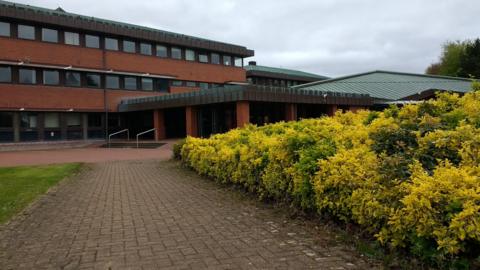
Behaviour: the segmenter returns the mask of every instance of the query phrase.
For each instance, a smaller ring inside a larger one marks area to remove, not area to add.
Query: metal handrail
[[[129,131],[128,129],[124,129],[122,130],[121,130],[117,132],[113,133],[108,136],[108,147],[110,147],[110,143],[111,139],[112,136],[117,135],[122,133],[127,132],[127,139],[129,142]]]
[[[137,134],[136,137],[136,143],[138,149],[139,146],[139,136],[141,136],[142,135],[156,130],[156,128],[155,128],[148,130]]]

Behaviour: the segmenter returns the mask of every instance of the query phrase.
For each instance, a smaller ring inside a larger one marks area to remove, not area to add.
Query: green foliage
[[[186,141],[185,139],[182,139],[173,145],[172,153],[173,151],[173,158],[177,160],[180,160],[181,158],[181,150]]]
[[[426,263],[439,267],[465,269],[480,255],[480,92],[476,91],[463,96],[447,93],[439,94],[436,99],[415,105],[407,105],[401,108],[393,106],[382,112],[339,113],[334,116],[257,127],[252,125],[225,133],[215,135],[208,139],[188,138],[181,148],[181,160],[199,173],[220,182],[235,184],[257,194],[259,198],[290,202],[294,206],[307,211],[316,211],[344,222],[357,224],[376,238],[380,244],[394,249],[408,251]]]
[[[57,183],[64,178],[74,173],[79,170],[81,164],[75,163],[71,164],[68,164],[30,167],[16,167],[0,168],[0,223],[7,221],[10,217],[19,212],[40,195],[46,192],[49,188]]]

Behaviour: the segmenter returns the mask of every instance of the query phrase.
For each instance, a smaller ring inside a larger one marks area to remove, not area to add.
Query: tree
[[[461,41],[456,41],[454,42],[446,42],[443,46],[442,50],[442,54],[438,63],[434,63],[429,66],[426,71],[427,74],[437,75],[452,76],[458,76],[460,69],[460,58],[464,55],[468,41],[459,42]]]
[[[470,77],[478,79],[480,78],[480,39],[477,38],[476,40],[468,43],[465,48],[465,52],[460,56],[459,63],[459,67],[458,76],[465,77]]]

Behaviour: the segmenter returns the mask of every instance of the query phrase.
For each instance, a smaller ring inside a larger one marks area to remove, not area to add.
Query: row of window
[[[23,67],[0,66],[0,83],[39,84],[57,86],[99,88],[118,89],[168,92],[170,86],[191,87],[205,89],[220,86],[219,84],[211,84],[203,82],[184,81],[176,80],[171,80],[156,78],[120,75],[106,75],[95,73],[46,69],[23,68]]]
[[[289,87],[301,84],[308,83],[304,81],[287,80],[275,79],[270,78],[254,77],[250,77],[246,79],[252,84],[257,85],[273,86],[280,87]]]
[[[118,51],[122,51],[128,53],[139,53],[143,55],[154,55],[163,58],[168,58],[190,61],[197,61],[203,63],[207,63],[230,66],[243,67],[243,59],[240,57],[233,57],[229,55],[221,55],[218,53],[210,53],[192,50],[192,49],[176,47],[174,46],[170,47],[159,44],[154,44],[147,42],[138,42],[126,39],[121,40],[113,37],[105,37],[102,44],[100,36],[88,34],[82,34],[75,32],[63,31],[47,28],[41,28],[41,35],[40,39],[45,42],[56,43],[63,43],[69,45],[80,46],[84,46],[88,48],[103,48],[107,50]],[[0,36],[9,37],[14,36],[12,29],[16,30],[16,37],[22,39],[33,40],[37,39],[35,26],[18,24],[16,28],[10,23],[6,22],[0,22]],[[61,33],[63,37],[61,41]]]

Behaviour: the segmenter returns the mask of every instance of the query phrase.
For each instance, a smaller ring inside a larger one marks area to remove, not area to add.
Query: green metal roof
[[[302,77],[309,78],[317,80],[321,80],[330,79],[327,77],[311,73],[301,71],[297,70],[288,69],[272,67],[256,65],[248,65],[244,67],[247,72],[252,71],[270,73],[275,74],[288,75],[286,76]]]
[[[9,11],[15,11],[19,19],[24,19],[38,21],[49,24],[44,18],[53,18],[57,19],[57,23],[62,24],[66,24],[74,27],[83,28],[86,24],[94,26],[97,29],[87,29],[90,30],[96,30],[100,32],[113,32],[113,30],[121,29],[124,31],[120,35],[133,32],[141,33],[145,33],[144,36],[153,39],[159,36],[172,42],[181,40],[185,44],[206,43],[211,45],[210,47],[218,48],[221,52],[224,46],[231,47],[233,52],[237,52],[245,56],[253,56],[254,52],[242,46],[186,35],[137,25],[104,19],[67,12],[60,8],[55,9],[50,9],[0,0],[0,16],[9,16]],[[43,18],[41,16],[47,16]]]
[[[293,86],[297,89],[325,92],[367,94],[376,99],[387,100],[397,100],[416,95],[429,90],[440,90],[460,92],[467,92],[471,90],[472,80],[463,78],[417,74],[386,71],[379,70],[370,72],[357,74],[316,82]]]

